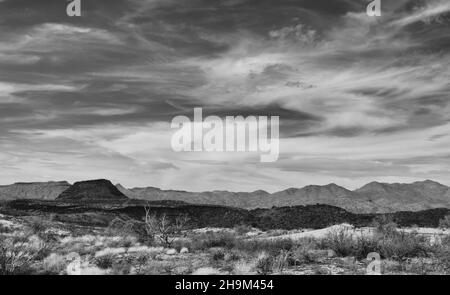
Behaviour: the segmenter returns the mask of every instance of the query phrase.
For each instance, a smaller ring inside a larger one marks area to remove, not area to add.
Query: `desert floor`
[[[42,216],[25,216],[17,217],[0,215],[0,262],[2,274],[34,274],[75,275],[92,274],[96,275],[111,274],[117,275],[140,274],[302,274],[365,274],[369,273],[384,274],[450,274],[450,234],[449,230],[430,228],[398,228],[392,223],[378,224],[373,227],[357,228],[347,224],[335,225],[327,228],[315,230],[310,229],[262,231],[244,226],[238,226],[232,229],[218,228],[185,229],[170,233],[165,241],[159,233],[139,232],[123,223],[117,224],[104,228],[61,223]],[[375,261],[367,257],[375,257]]]

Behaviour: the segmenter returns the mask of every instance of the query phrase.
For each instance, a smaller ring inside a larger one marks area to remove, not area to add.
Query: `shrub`
[[[260,252],[265,252],[269,253],[273,255],[278,255],[282,251],[289,251],[295,247],[295,243],[290,239],[273,239],[271,240],[238,240],[236,243],[235,248],[249,253]]]
[[[348,256],[353,256],[355,252],[356,248],[356,244],[352,234],[347,230],[349,229],[339,229],[329,232],[323,240],[322,239],[321,246],[322,248],[329,249],[333,250],[336,254],[336,255],[345,257]]]
[[[214,251],[212,257],[213,262],[217,262],[221,261],[225,259],[225,252],[222,250],[216,250],[218,251]]]
[[[398,233],[391,235],[387,236],[383,236],[378,242],[377,247],[377,252],[384,258],[390,258],[396,260],[401,260],[405,258],[412,257],[423,257],[428,255],[430,248],[426,239],[415,234],[411,234],[403,232]]]
[[[34,255],[34,259],[38,261],[40,261],[47,257],[54,252],[55,245],[54,243],[50,243],[42,242],[39,248],[40,249],[37,249]]]
[[[370,252],[376,252],[386,259],[401,260],[408,257],[426,257],[431,250],[429,245],[425,238],[415,234],[403,232],[393,231],[392,224],[387,227],[381,226],[379,231],[373,236],[362,236],[355,238],[345,229],[336,231],[329,233],[325,239],[321,243],[321,247],[335,251],[336,255],[344,257],[349,256],[353,256],[359,259],[365,259]]]
[[[131,272],[132,264],[130,260],[131,259],[123,259],[117,262],[113,263],[112,264],[111,266],[112,270],[112,274],[117,275],[129,275]]]
[[[226,252],[225,259],[227,261],[236,261],[240,260],[242,256],[240,252],[238,250],[234,250],[234,249],[227,253]]]
[[[440,265],[441,265],[445,272],[449,273],[450,271],[450,248],[446,247],[442,248],[441,248],[436,255]]]
[[[271,256],[265,253],[262,253],[258,256],[255,267],[258,274],[265,275],[269,274],[273,272],[273,266],[274,260],[273,256]]]
[[[223,248],[232,249],[236,244],[237,239],[235,234],[227,232],[208,232],[197,236],[193,238],[193,243],[192,247],[196,250],[203,250],[215,247],[219,247]]]
[[[38,235],[40,237],[44,234],[48,227],[47,223],[45,222],[44,221],[42,218],[36,217],[31,220],[30,225],[29,225],[34,234]]]
[[[142,253],[140,254],[133,259],[135,259],[135,263],[134,263],[137,275],[138,274],[143,274],[149,260],[150,260],[150,256],[146,253]]]
[[[439,227],[442,229],[450,229],[450,215],[447,216],[439,221]]]
[[[368,236],[360,235],[356,240],[355,252],[353,254],[358,260],[366,259],[369,253],[374,252],[378,252],[378,241],[376,237],[372,236]]]
[[[102,255],[104,256],[100,256],[95,259],[95,265],[99,267],[101,269],[108,269],[112,267],[114,263],[114,256],[112,255]]]
[[[397,224],[393,221],[391,216],[389,215],[381,215],[374,220],[373,224],[372,224],[376,231],[376,233],[383,235],[391,235],[397,232]]]
[[[305,263],[307,264],[312,263],[316,261],[316,258],[311,252],[312,249],[310,247],[303,245],[301,245],[291,251],[289,256],[287,259],[288,264],[294,266],[299,265]]]
[[[182,248],[192,249],[192,242],[190,240],[184,239],[176,239],[172,244],[172,248],[176,249],[178,253],[179,252],[180,252]]]
[[[441,241],[441,245],[446,247],[450,247],[450,235],[444,235],[446,236],[442,237]]]
[[[291,254],[287,251],[282,250],[274,259],[273,268],[277,270],[281,273],[283,272],[285,268],[289,265],[288,260],[289,254]]]
[[[11,233],[12,231],[12,229],[8,227],[3,225],[4,224],[0,224],[0,234]]]
[[[63,272],[66,268],[66,257],[62,255],[54,253],[53,253],[44,259],[42,264],[43,270],[42,274],[49,275],[57,275]]]
[[[110,235],[119,235],[125,237],[133,236],[136,237],[137,241],[148,246],[152,245],[154,240],[154,236],[153,236],[147,232],[145,223],[131,220],[126,221],[119,218],[115,218],[115,219],[111,221],[107,228],[106,233]]]
[[[239,235],[243,235],[247,234],[247,233],[252,231],[252,227],[245,225],[239,225],[234,227],[235,232]]]
[[[331,273],[331,271],[327,268],[323,266],[317,265],[316,264],[313,268],[313,271],[315,275],[330,275]]]
[[[0,236],[0,275],[5,275],[26,274],[31,272],[31,266],[36,257],[39,250],[29,246],[30,234],[20,235],[21,236],[8,237]]]

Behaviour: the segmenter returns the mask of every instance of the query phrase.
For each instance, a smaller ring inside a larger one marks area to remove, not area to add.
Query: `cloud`
[[[270,191],[307,184],[336,182],[354,188],[368,180],[405,181],[429,178],[445,181],[448,177],[448,143],[450,57],[449,53],[448,1],[383,1],[383,17],[375,19],[365,15],[366,3],[356,0],[291,1],[247,0],[195,0],[185,1],[83,0],[83,18],[70,18],[65,15],[65,1],[0,0],[0,157],[4,164],[0,176],[7,182],[66,178],[70,181],[92,178],[107,178],[132,186],[152,186],[195,190],[218,189],[245,190],[265,189]],[[175,153],[170,148],[170,120],[177,115],[191,116],[194,107],[203,107],[205,114],[223,116],[252,115],[280,116],[281,154],[278,163],[259,164],[258,155],[246,153]]]
[[[441,16],[446,13],[450,12],[450,5],[447,1],[437,0],[429,1],[425,7],[417,7],[415,11],[411,14],[404,15],[403,17],[397,20],[392,22],[391,25],[399,27],[403,27],[409,25],[419,22],[429,23],[434,20],[439,21]]]

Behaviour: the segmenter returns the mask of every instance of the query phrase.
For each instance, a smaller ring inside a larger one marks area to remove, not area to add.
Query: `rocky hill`
[[[102,179],[94,180],[78,182],[75,183],[66,190],[59,195],[56,199],[58,200],[73,201],[81,201],[104,200],[106,201],[111,200],[111,201],[118,200],[127,200],[128,198],[122,193],[108,180]]]

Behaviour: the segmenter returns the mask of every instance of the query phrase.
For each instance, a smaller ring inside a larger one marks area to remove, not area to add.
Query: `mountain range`
[[[104,200],[112,199],[116,200],[135,199],[153,201],[172,200],[195,204],[220,205],[248,209],[280,207],[306,205],[324,204],[339,207],[354,213],[385,213],[401,211],[417,211],[435,208],[450,208],[450,187],[441,184],[430,180],[420,181],[408,184],[400,183],[387,183],[371,182],[356,190],[349,190],[335,184],[321,185],[311,185],[300,188],[291,188],[273,193],[260,190],[249,192],[214,191],[202,192],[191,192],[175,190],[164,190],[154,187],[132,188],[128,189],[119,184],[114,186],[107,180],[96,180],[75,183],[72,187],[68,182],[18,183],[4,186],[0,186],[0,200],[23,199],[53,200],[57,199],[62,200],[66,199],[79,200],[95,199]]]
[[[69,188],[72,185],[66,181],[60,181],[56,182],[53,181],[49,182],[28,182],[26,183],[22,182],[16,183],[9,185],[0,185],[0,200],[28,199],[51,200],[55,199],[63,192]]]

